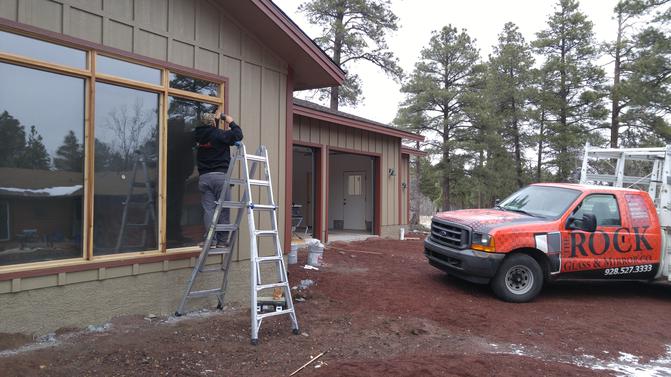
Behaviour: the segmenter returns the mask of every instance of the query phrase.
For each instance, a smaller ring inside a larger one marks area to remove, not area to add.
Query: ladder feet
[[[295,335],[300,335],[300,329],[296,328],[292,330],[292,333]]]
[[[223,305],[220,303],[218,303],[217,307],[215,308],[219,310],[223,310]]]
[[[254,346],[258,345],[259,341],[258,339],[251,339],[251,344]]]
[[[182,315],[183,314],[178,311],[176,311],[174,315],[177,317],[181,317]]]

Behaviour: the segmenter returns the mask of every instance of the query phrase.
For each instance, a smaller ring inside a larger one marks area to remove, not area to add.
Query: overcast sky
[[[398,31],[388,36],[388,44],[400,61],[401,66],[407,74],[411,72],[422,48],[427,45],[432,32],[450,23],[459,29],[465,28],[470,36],[474,38],[483,58],[487,57],[492,50],[492,45],[497,44],[497,37],[506,22],[512,21],[519,26],[520,30],[528,41],[535,39],[535,33],[545,28],[548,17],[555,7],[556,0],[392,0],[392,10],[400,19]],[[363,78],[363,89],[364,101],[356,108],[340,108],[344,111],[385,123],[389,123],[394,119],[399,102],[403,99],[399,84],[388,78],[371,64],[359,63],[349,68]],[[580,0],[580,8],[594,24],[595,37],[600,41],[610,40],[616,32],[616,24],[611,15],[618,0]],[[321,30],[317,27],[309,24],[304,16],[296,10],[303,0],[273,0],[312,38],[316,37]]]

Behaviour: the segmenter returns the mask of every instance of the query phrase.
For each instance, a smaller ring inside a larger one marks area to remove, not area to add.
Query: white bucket
[[[322,265],[324,247],[321,243],[314,245],[309,245],[308,250],[308,258],[307,263],[312,266],[318,267]]]
[[[405,238],[405,230],[402,226],[400,229],[400,240],[404,240]]]
[[[288,255],[288,264],[296,264],[297,262],[297,257],[299,245],[295,244],[293,244],[292,243],[290,252]]]

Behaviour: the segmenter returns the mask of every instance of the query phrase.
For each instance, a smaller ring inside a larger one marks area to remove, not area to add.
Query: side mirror
[[[495,206],[498,206],[500,204],[501,200],[500,198],[496,198],[495,201]]]
[[[581,229],[586,232],[593,232],[596,230],[597,226],[597,220],[595,215],[594,214],[590,214],[584,213],[583,216],[582,220]]]
[[[568,218],[566,226],[567,229],[580,230],[587,232],[595,232],[597,225],[596,216],[592,214],[584,213],[582,219],[580,219],[572,216]]]

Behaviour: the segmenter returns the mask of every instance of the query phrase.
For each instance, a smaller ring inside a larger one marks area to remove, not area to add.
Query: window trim
[[[100,264],[129,265],[154,259],[169,260],[193,257],[196,247],[173,249],[167,250],[165,228],[166,224],[167,154],[167,116],[169,95],[213,104],[221,106],[224,112],[228,112],[228,100],[229,78],[169,62],[133,53],[6,19],[0,18],[0,30],[59,45],[85,51],[87,62],[87,69],[83,70],[4,52],[0,52],[0,62],[81,78],[85,79],[84,128],[85,151],[82,243],[82,257],[50,261],[31,262],[19,264],[0,266],[0,281],[9,279],[12,272],[23,271],[22,276],[37,276],[50,273],[59,266],[81,266],[82,270],[98,268]],[[97,80],[107,83],[152,92],[159,94],[159,154],[160,158],[158,196],[158,249],[139,252],[100,256],[93,256],[93,247],[94,153],[95,85]],[[107,74],[96,73],[96,57],[98,53],[107,57],[161,70],[161,86]],[[171,72],[209,81],[220,84],[219,97],[213,97],[169,87],[169,76]]]

